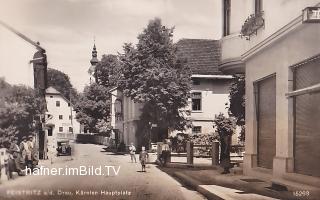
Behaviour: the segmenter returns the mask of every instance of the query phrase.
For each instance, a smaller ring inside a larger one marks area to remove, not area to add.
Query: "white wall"
[[[298,28],[290,32],[283,38],[275,42],[268,48],[261,51],[246,62],[246,154],[248,154],[245,160],[246,169],[250,169],[254,164],[256,162],[253,157],[257,154],[257,137],[255,112],[254,93],[253,82],[271,74],[276,73],[276,143],[276,157],[274,160],[274,174],[282,174],[286,172],[286,170],[292,170],[292,166],[293,148],[292,105],[289,98],[286,97],[286,93],[290,91],[291,87],[290,75],[291,69],[288,67],[320,53],[320,27],[316,24],[301,24]],[[281,157],[283,161],[279,161]]]
[[[228,118],[228,114],[229,96],[229,87],[231,83],[231,79],[224,80],[210,79],[200,79],[200,85],[192,85],[192,89],[191,92],[201,92],[202,96],[202,100],[201,104],[202,110],[200,111],[191,111],[190,120],[191,118],[193,126],[201,126],[201,133],[207,134],[215,132],[213,125],[213,121],[216,114],[223,113]],[[190,110],[192,109],[191,104],[191,99],[189,99],[189,106],[185,109]],[[187,129],[184,133],[192,133],[192,129]],[[174,136],[178,131],[174,131],[169,134]]]
[[[53,136],[56,136],[59,131],[59,127],[63,127],[63,132],[61,133],[70,133],[69,131],[69,127],[73,127],[73,133],[80,133],[80,124],[76,119],[76,113],[73,109],[72,114],[72,124],[70,118],[69,120],[69,115],[71,115],[71,109],[73,108],[68,106],[68,102],[60,95],[59,95],[49,94],[51,95],[46,95],[47,107],[49,114],[53,115],[52,119],[48,120],[47,124],[55,124],[55,126],[53,130]],[[56,101],[60,101],[60,107],[56,107]],[[61,120],[59,119],[59,115],[63,115],[63,119]],[[52,96],[52,98],[49,97]]]

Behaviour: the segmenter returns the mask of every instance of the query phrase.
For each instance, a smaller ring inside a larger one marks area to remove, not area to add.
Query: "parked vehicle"
[[[63,141],[58,141],[57,144],[58,148],[57,146],[57,156],[70,156],[71,154],[71,147],[69,143],[69,140],[65,140]]]

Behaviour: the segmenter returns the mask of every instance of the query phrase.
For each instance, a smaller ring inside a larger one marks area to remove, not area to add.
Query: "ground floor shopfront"
[[[260,176],[273,179],[282,178],[291,178],[303,182],[320,186],[320,83],[320,28],[319,24],[304,24],[299,21],[293,21],[291,25],[284,28],[264,41],[256,48],[244,54],[244,58],[246,74],[246,152],[244,160],[244,170],[245,174],[250,175]]]

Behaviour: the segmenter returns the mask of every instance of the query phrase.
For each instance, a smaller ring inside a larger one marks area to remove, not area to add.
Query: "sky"
[[[35,41],[39,41],[46,50],[48,59],[48,67],[57,69],[69,75],[72,83],[80,93],[89,81],[89,76],[87,72],[90,66],[91,53],[95,37],[99,60],[103,54],[116,54],[121,51],[124,43],[137,43],[137,37],[147,25],[148,21],[157,17],[161,19],[163,24],[168,27],[175,27],[174,36],[175,43],[182,38],[207,39],[221,39],[221,9],[220,0],[0,0],[0,20],[8,24]],[[0,77],[4,76],[7,81],[13,83],[22,83],[26,80],[32,80],[32,68],[28,63],[35,51],[33,47],[0,26]]]

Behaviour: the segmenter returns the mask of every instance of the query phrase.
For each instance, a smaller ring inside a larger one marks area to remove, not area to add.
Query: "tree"
[[[105,86],[107,88],[111,88],[117,86],[117,82],[121,74],[120,70],[121,70],[120,66],[120,62],[117,56],[116,55],[112,55],[108,54],[110,55],[103,55],[101,60],[97,65],[94,72],[94,76],[97,84]]]
[[[138,43],[135,48],[132,44],[124,44],[124,53],[120,57],[122,65],[122,75],[119,79],[118,85],[123,91],[125,95],[131,97],[136,102],[143,103],[144,105],[140,119],[142,125],[148,130],[149,122],[156,124],[164,130],[172,129],[179,130],[184,130],[189,121],[185,118],[183,109],[188,105],[187,101],[191,87],[191,72],[186,63],[178,59],[176,54],[177,49],[172,39],[173,35],[173,28],[167,28],[161,24],[161,20],[156,18],[150,21],[148,25],[138,37]]]
[[[20,85],[11,85],[7,83],[3,80],[0,80],[0,85],[2,92],[0,99],[0,138],[4,139],[8,139],[15,136],[21,137],[26,136],[33,133],[37,128],[34,123],[34,119],[42,113],[44,107],[40,97],[36,93],[32,88]]]
[[[49,67],[47,72],[48,82],[48,87],[52,86],[53,87],[61,93],[65,98],[70,99],[72,103],[75,103],[79,97],[78,94],[78,93],[74,87],[72,85],[70,81],[70,79],[68,75],[58,70],[50,68]]]
[[[235,122],[234,118],[230,117],[229,118],[225,117],[223,113],[219,113],[219,114],[215,116],[214,122],[214,126],[216,129],[217,134],[218,132],[219,138],[221,138],[225,136],[231,136],[235,131]]]
[[[75,109],[77,112],[76,117],[80,123],[84,125],[85,129],[91,132],[96,133],[100,133],[104,131],[98,127],[102,127],[101,124],[105,124],[105,122],[108,122],[110,115],[110,100],[107,89],[103,86],[94,83],[85,87],[82,95],[81,93],[79,100],[75,105]]]
[[[229,111],[232,116],[236,118],[236,125],[241,126],[241,130],[239,138],[241,142],[245,140],[245,76],[243,75],[234,75],[234,81],[231,86],[230,88],[230,92],[229,96],[230,104]]]

